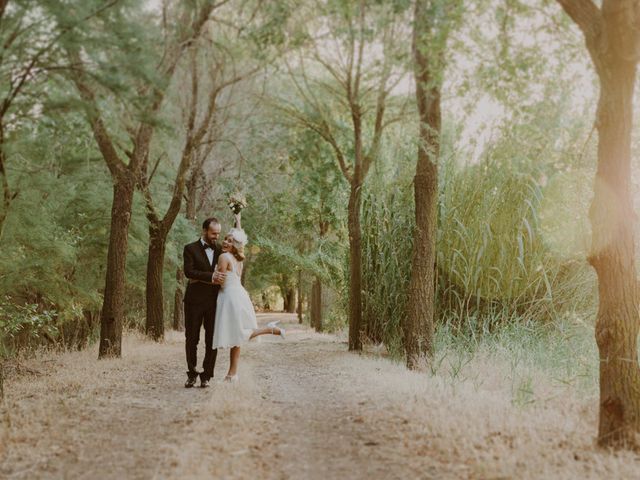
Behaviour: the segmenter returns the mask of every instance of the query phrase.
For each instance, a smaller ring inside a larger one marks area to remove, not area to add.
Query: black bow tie
[[[210,249],[215,250],[213,246],[209,244],[204,244],[205,251],[206,249]]]

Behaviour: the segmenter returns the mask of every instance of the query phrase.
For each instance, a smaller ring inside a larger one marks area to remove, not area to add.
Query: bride
[[[235,220],[238,228],[234,228],[225,236],[222,246],[223,253],[218,258],[216,271],[227,274],[218,294],[214,328],[213,349],[231,347],[230,354],[230,366],[224,381],[238,381],[237,370],[240,353],[240,346],[255,337],[267,334],[279,335],[284,339],[286,330],[276,327],[278,322],[267,323],[267,327],[258,328],[254,307],[247,292],[241,283],[244,255],[244,247],[248,241],[245,233],[240,227],[240,219],[238,215]]]

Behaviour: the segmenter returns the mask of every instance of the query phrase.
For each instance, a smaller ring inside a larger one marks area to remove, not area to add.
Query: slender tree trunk
[[[263,309],[266,311],[271,311],[271,308],[269,302],[268,296],[267,296],[266,292],[263,291],[261,294],[261,297],[263,305]]]
[[[317,297],[318,298],[317,292],[317,288],[316,284],[318,283],[316,278],[312,284],[311,291],[309,296],[310,300],[310,326],[317,330],[318,319],[319,313]]]
[[[416,0],[413,41],[414,69],[416,81],[416,97],[419,116],[419,138],[418,157],[414,181],[415,211],[416,224],[413,241],[412,268],[408,293],[407,312],[403,324],[403,338],[406,357],[406,364],[409,369],[415,369],[424,366],[433,352],[434,320],[436,243],[438,180],[437,162],[440,148],[441,115],[440,102],[440,71],[443,67],[441,60],[447,37],[442,38],[438,46],[434,48],[428,44],[428,39],[435,36],[429,31],[434,27],[429,15],[430,0]]]
[[[4,130],[1,124],[0,127],[0,183],[2,187],[3,195],[2,204],[2,208],[0,211],[0,241],[2,240],[3,236],[6,219],[13,199],[13,195],[10,189],[6,169],[6,154],[4,150]]]
[[[176,290],[174,296],[173,325],[173,329],[179,331],[184,331],[184,305],[183,301],[185,284],[184,276],[182,268],[179,265],[176,270]]]
[[[291,286],[291,280],[288,274],[281,274],[279,280],[279,285],[280,293],[283,299],[283,311],[289,313],[295,312],[295,288]]]
[[[353,182],[351,186],[351,190],[348,208],[348,221],[350,264],[349,335],[349,351],[358,351],[362,350],[361,334],[362,324],[362,294],[361,235],[360,217],[361,203],[361,184]]]
[[[416,212],[416,230],[414,234],[414,244],[412,258],[412,268],[408,293],[407,314],[404,325],[404,346],[406,354],[406,364],[409,369],[416,369],[433,354],[434,318],[434,310],[435,290],[434,286],[435,262],[435,236],[437,196],[437,166],[428,159],[419,159],[419,164],[414,181]]]
[[[287,313],[290,309],[290,301],[289,290],[287,289],[281,289],[281,294],[283,298],[283,311]]]
[[[601,59],[604,65],[599,68],[600,96],[596,121],[599,134],[598,153],[598,165],[595,184],[595,193],[590,212],[592,228],[592,248],[589,260],[598,274],[599,304],[596,326],[596,339],[600,356],[600,411],[598,443],[604,446],[639,446],[635,438],[640,428],[640,369],[638,365],[637,344],[639,321],[634,225],[636,221],[631,190],[631,142],[633,94],[636,75],[636,63],[622,58],[609,58]]]
[[[149,222],[149,240],[146,285],[146,334],[157,341],[164,337],[164,305],[163,272],[167,237],[181,208],[185,182],[184,177],[189,167],[193,151],[193,138],[189,136],[185,145],[176,177],[172,199],[164,217],[160,220],[153,204],[153,199],[146,178],[142,188],[147,208],[147,218]],[[176,290],[180,290],[179,283]]]
[[[303,300],[302,277],[302,270],[298,270],[297,293],[297,312],[299,324],[303,324]]]
[[[91,310],[85,309],[83,311],[84,322],[83,333],[81,341],[78,345],[78,350],[84,350],[87,346],[90,338],[95,328],[96,312]]]
[[[99,353],[99,358],[121,356],[121,346],[124,315],[124,303],[126,275],[126,258],[128,242],[128,234],[131,216],[134,188],[134,184],[131,178],[114,178],[113,200],[111,215],[111,227],[107,258],[107,268],[105,282],[103,305],[101,313],[101,323]]]
[[[149,226],[149,232],[150,236],[149,241],[146,282],[146,316],[145,331],[146,335],[156,341],[161,340],[164,336],[164,314],[163,279],[163,272],[166,244],[167,232],[157,223],[151,222]]]
[[[286,290],[286,300],[285,305],[286,305],[285,309],[286,313],[294,313],[296,310],[296,297],[295,299],[296,290],[292,287],[291,287]]]
[[[310,324],[316,331],[320,332],[323,330],[322,293],[322,284],[320,278],[316,277],[312,286],[311,296],[310,315]]]
[[[197,178],[195,172],[191,172],[188,182],[186,184],[186,218],[193,221],[196,217],[196,205],[197,183]]]

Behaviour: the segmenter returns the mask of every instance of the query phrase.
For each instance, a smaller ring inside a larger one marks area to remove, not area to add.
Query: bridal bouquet
[[[231,209],[234,214],[240,214],[241,210],[247,207],[246,198],[241,194],[235,194],[230,196],[228,203],[229,208]]]

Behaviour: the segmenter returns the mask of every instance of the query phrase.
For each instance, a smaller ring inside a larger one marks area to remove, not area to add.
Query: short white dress
[[[213,349],[239,346],[248,341],[251,334],[257,327],[256,314],[248,293],[241,284],[241,279],[237,272],[237,261],[230,253],[223,253],[227,254],[232,266],[232,270],[227,272],[226,278],[218,294],[214,330]]]

